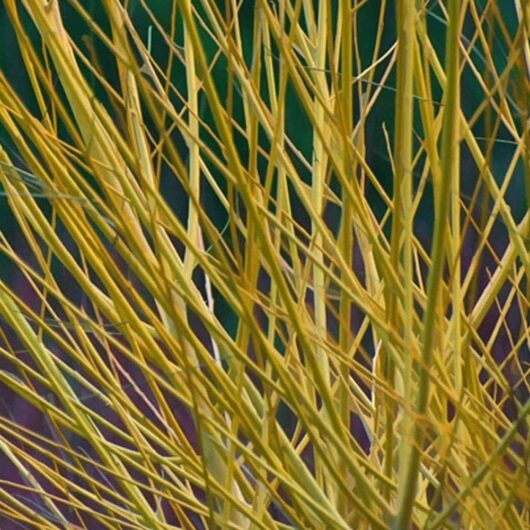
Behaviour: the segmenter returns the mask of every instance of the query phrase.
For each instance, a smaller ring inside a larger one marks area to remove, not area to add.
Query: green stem
[[[441,191],[436,209],[430,272],[427,285],[427,301],[422,330],[422,345],[416,406],[413,415],[415,419],[424,417],[428,404],[430,384],[429,368],[432,363],[432,351],[434,346],[435,326],[439,311],[440,288],[444,266],[445,254],[444,243],[448,221],[447,216],[454,169],[453,158],[458,151],[459,101],[459,36],[461,23],[460,8],[462,3],[458,0],[450,0],[448,11],[449,18],[446,39],[446,66],[447,78],[441,164],[442,173]],[[423,439],[422,427],[415,422],[403,456],[399,479],[399,493],[397,514],[392,524],[393,530],[405,530],[411,527],[412,508],[415,498]]]

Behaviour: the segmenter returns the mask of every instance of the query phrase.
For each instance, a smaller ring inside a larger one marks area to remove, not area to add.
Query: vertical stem
[[[324,261],[322,249],[322,237],[317,223],[313,219],[312,229],[313,250],[315,257],[312,276],[313,284],[316,332],[322,345],[326,342],[327,329],[326,314],[326,296],[324,266]],[[323,137],[315,130],[313,139],[312,182],[311,197],[315,210],[315,216],[319,218],[323,215],[324,203],[324,191],[325,181],[328,164],[328,157],[325,151]],[[325,101],[329,97],[325,70],[326,66],[326,53],[328,38],[328,0],[323,0],[318,7],[318,17],[316,27],[316,39],[315,60],[317,89]],[[315,457],[316,477],[323,490],[327,492],[328,496],[335,501],[336,488],[334,484],[325,481],[326,474],[325,466],[319,457]],[[317,362],[323,375],[326,379],[326,384],[330,385],[330,368],[326,350],[321,344],[316,344],[316,351]],[[314,110],[316,118],[322,124],[325,120],[325,114],[323,104],[315,97]],[[323,414],[330,414],[324,409]]]
[[[350,143],[353,129],[352,64],[352,54],[353,50],[351,4],[350,0],[342,0],[340,4],[340,19],[342,24],[341,37],[341,124],[343,128],[343,169],[344,175],[351,183],[356,177],[356,168],[352,159]],[[342,255],[346,264],[351,265],[353,240],[352,221],[353,216],[351,199],[348,194],[344,192],[343,201],[343,207],[340,238],[339,243]],[[341,351],[349,351],[351,338],[350,324],[351,318],[351,301],[348,296],[341,296],[339,308],[340,334],[339,339]],[[342,366],[341,371],[342,384],[339,385],[338,399],[339,413],[342,421],[350,430],[349,423],[348,394],[346,386],[350,375],[348,366]],[[340,513],[347,512],[344,496],[337,498],[337,505]],[[339,468],[343,468],[344,462],[338,459],[337,464]]]
[[[392,525],[393,530],[411,528],[412,509],[415,497],[423,438],[423,432],[416,419],[423,417],[427,409],[429,396],[430,378],[429,368],[432,363],[432,351],[434,346],[435,324],[440,311],[439,305],[441,292],[440,286],[442,278],[445,256],[444,242],[447,228],[447,213],[455,170],[454,157],[458,154],[459,144],[459,44],[461,21],[461,2],[457,0],[449,0],[448,13],[449,17],[446,39],[446,54],[445,69],[447,77],[442,145],[441,168],[442,179],[440,192],[435,211],[435,221],[431,259],[431,270],[428,278],[426,310],[422,324],[422,344],[417,400],[412,420],[414,422],[410,440],[406,440],[400,467],[398,492],[398,511]]]
[[[402,377],[396,378],[395,369],[392,363],[388,359],[387,374],[390,384],[395,384],[398,396],[403,393],[404,403],[409,403],[411,399],[412,382],[411,378],[413,342],[413,266],[412,245],[413,241],[412,154],[414,107],[413,96],[415,29],[416,10],[414,3],[408,0],[398,2],[397,11],[398,39],[396,112],[394,153],[395,159],[394,197],[395,203],[391,239],[391,262],[396,273],[403,266],[402,284],[404,288],[401,301],[395,292],[389,293],[390,298],[388,310],[391,321],[400,330],[404,340],[404,364],[405,372]],[[385,453],[385,474],[390,478],[393,473],[395,403],[393,397],[388,397],[386,411]],[[406,419],[400,445],[400,454],[403,453],[408,427]],[[399,315],[399,301],[403,309],[403,319]]]

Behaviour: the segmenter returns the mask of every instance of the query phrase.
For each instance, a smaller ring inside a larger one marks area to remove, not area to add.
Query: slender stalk
[[[396,373],[394,364],[391,359],[387,359],[387,378],[401,396],[405,404],[410,404],[413,395],[414,381],[412,377],[412,365],[415,349],[414,339],[413,274],[412,248],[414,211],[413,207],[412,186],[413,165],[412,150],[414,107],[413,95],[416,12],[414,2],[402,1],[397,6],[398,49],[397,62],[397,81],[394,162],[395,166],[394,191],[394,204],[391,239],[391,258],[393,266],[398,271],[402,265],[402,283],[405,288],[401,297],[394,292],[389,293],[388,309],[389,317],[401,331],[403,343],[404,373]],[[386,399],[385,450],[385,472],[388,477],[392,477],[394,472],[394,463],[393,459],[395,434],[396,409],[395,400],[391,397]],[[400,462],[402,461],[411,429],[411,418],[405,413],[399,445]]]
[[[457,0],[449,0],[448,23],[446,41],[446,60],[445,69],[447,76],[445,96],[444,121],[441,156],[441,179],[439,200],[436,205],[431,262],[427,286],[427,304],[422,325],[421,346],[421,357],[418,369],[419,379],[412,421],[414,425],[410,433],[410,438],[406,439],[399,471],[399,491],[397,513],[392,525],[395,530],[404,530],[410,527],[414,499],[416,492],[424,435],[423,428],[418,422],[426,414],[429,398],[432,360],[435,346],[436,322],[441,310],[441,285],[445,260],[445,239],[447,231],[447,214],[453,182],[454,158],[459,148],[459,85],[460,81],[459,70],[459,38],[462,21],[462,4]]]

